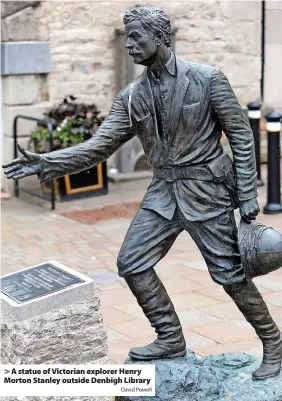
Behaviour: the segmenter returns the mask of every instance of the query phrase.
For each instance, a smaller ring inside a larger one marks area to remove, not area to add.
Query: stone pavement
[[[56,260],[91,277],[96,281],[101,301],[105,324],[108,334],[110,360],[115,363],[123,363],[131,346],[146,345],[155,338],[155,334],[123,280],[117,275],[116,262],[117,255],[127,229],[130,223],[129,219],[108,220],[94,225],[85,225],[60,215],[61,212],[96,208],[119,203],[140,201],[150,180],[142,180],[133,182],[110,184],[109,195],[64,203],[57,203],[57,211],[50,211],[48,203],[23,194],[21,198],[2,201],[2,275],[48,260]],[[261,352],[260,342],[253,330],[221,288],[212,281],[200,253],[187,233],[181,233],[169,253],[158,265],[156,269],[164,283],[173,301],[182,323],[188,347],[201,356],[229,351],[257,353]],[[280,328],[282,329],[282,268],[280,270],[255,280]],[[260,214],[257,220],[282,232],[282,214],[272,216]],[[259,201],[262,208],[266,201],[265,187],[259,189]]]

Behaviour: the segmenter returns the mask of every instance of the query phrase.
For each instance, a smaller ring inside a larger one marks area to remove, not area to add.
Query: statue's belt
[[[184,167],[172,166],[167,167],[162,167],[158,168],[154,167],[153,169],[153,173],[156,178],[162,179],[168,182],[172,182],[176,180],[183,179],[191,179],[205,181],[209,182],[214,180],[213,176],[206,166],[188,166]]]
[[[157,178],[172,182],[179,179],[190,179],[211,182],[211,181],[224,182],[228,185],[234,186],[234,178],[235,180],[233,163],[228,154],[222,154],[214,160],[205,165],[191,166],[170,166],[154,167],[153,170],[154,176]]]

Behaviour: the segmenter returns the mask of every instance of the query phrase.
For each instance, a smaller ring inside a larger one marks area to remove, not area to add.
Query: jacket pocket
[[[198,107],[196,106],[200,105],[201,102],[200,101],[198,102],[193,103],[189,104],[186,104],[182,105],[182,109],[186,110],[190,109],[194,107]]]
[[[147,114],[147,115],[143,117],[138,119],[137,117],[136,119],[137,127],[144,128],[148,128],[148,127],[152,121],[152,117],[150,113]]]
[[[200,121],[199,115],[200,115],[201,106],[201,102],[197,102],[195,103],[183,105],[181,109],[182,119],[182,123],[185,131],[189,132],[191,134],[193,133]]]

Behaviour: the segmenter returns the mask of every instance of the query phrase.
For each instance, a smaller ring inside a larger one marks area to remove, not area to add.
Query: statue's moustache
[[[139,54],[139,52],[135,50],[132,50],[130,51],[129,52],[130,55],[135,55]]]

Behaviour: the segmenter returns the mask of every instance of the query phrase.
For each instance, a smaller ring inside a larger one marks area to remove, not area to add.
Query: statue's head
[[[127,39],[126,43],[126,47],[129,51],[129,54],[133,57],[136,64],[149,65],[153,63],[157,55],[158,50],[160,46],[171,47],[171,27],[169,18],[161,9],[147,6],[139,6],[127,12],[124,17],[125,30]]]

